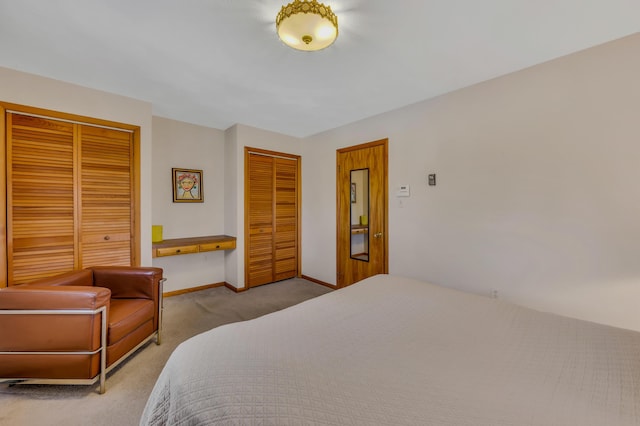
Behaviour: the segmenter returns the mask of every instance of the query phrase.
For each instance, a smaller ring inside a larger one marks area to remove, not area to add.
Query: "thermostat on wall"
[[[396,195],[398,197],[409,197],[410,195],[410,186],[408,185],[400,185],[397,190]]]

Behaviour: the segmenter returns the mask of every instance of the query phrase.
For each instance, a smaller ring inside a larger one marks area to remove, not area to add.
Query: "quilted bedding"
[[[356,284],[257,319],[221,326],[185,341],[173,353],[159,377],[142,416],[141,425],[461,425],[478,426],[525,425],[610,426],[640,425],[640,333],[539,312],[512,304],[396,276],[378,275]]]

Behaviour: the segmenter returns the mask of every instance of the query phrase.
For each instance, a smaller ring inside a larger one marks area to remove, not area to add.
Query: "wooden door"
[[[297,159],[274,158],[275,180],[274,196],[275,200],[275,221],[274,244],[274,280],[277,281],[298,276],[298,163]]]
[[[7,263],[8,285],[17,285],[55,274],[75,269],[75,210],[76,196],[74,186],[74,140],[75,128],[73,123],[25,115],[8,113],[6,117],[7,145]]]
[[[387,139],[338,150],[337,156],[337,287],[344,287],[379,273],[388,273],[388,198],[387,185],[388,142]],[[354,211],[359,202],[359,195],[367,197],[368,207],[363,213]],[[362,240],[362,246],[354,250],[356,238]],[[360,178],[356,181],[353,176],[366,175],[366,179]]]
[[[270,151],[245,148],[245,277],[246,287],[252,287],[297,276],[299,272],[299,224],[300,212],[299,170],[300,164],[299,157]]]
[[[139,168],[136,163],[138,156],[139,128],[135,126],[111,127],[120,124],[9,104],[0,104],[0,127],[5,135],[5,160],[0,163],[6,195],[2,201],[6,206],[6,240],[0,249],[2,253],[0,287],[20,284],[60,273],[95,265],[137,265],[140,248],[139,238],[140,230],[136,220],[139,201]]]
[[[132,133],[127,131],[83,125],[79,130],[79,174],[80,178],[79,189],[81,207],[79,211],[80,235],[79,263],[81,268],[103,265],[128,266],[132,264],[133,242],[133,217],[132,212],[134,208],[133,155]]]
[[[245,207],[247,218],[248,237],[246,263],[246,286],[251,287],[269,283],[274,281],[273,273],[274,249],[273,245],[274,225],[273,205],[274,195],[273,190],[274,186],[273,157],[254,154],[250,153],[248,159],[248,179],[246,183],[247,202]]]

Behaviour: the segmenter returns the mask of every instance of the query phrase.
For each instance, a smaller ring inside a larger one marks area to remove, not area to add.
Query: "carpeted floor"
[[[331,291],[329,288],[301,279],[293,279],[254,288],[241,294],[222,287],[166,298],[164,303],[163,340],[159,346],[152,342],[142,348],[128,360],[110,373],[106,382],[107,393],[100,395],[97,390],[99,386],[5,385],[0,385],[0,425],[115,425],[122,426],[138,424],[147,399],[160,372],[175,347],[187,338],[224,324],[251,319],[279,310]]]

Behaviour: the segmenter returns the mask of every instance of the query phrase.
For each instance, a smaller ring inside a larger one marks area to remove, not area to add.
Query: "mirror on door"
[[[351,170],[350,175],[351,194],[350,213],[351,224],[350,251],[350,257],[353,259],[369,262],[369,168],[364,169]]]

